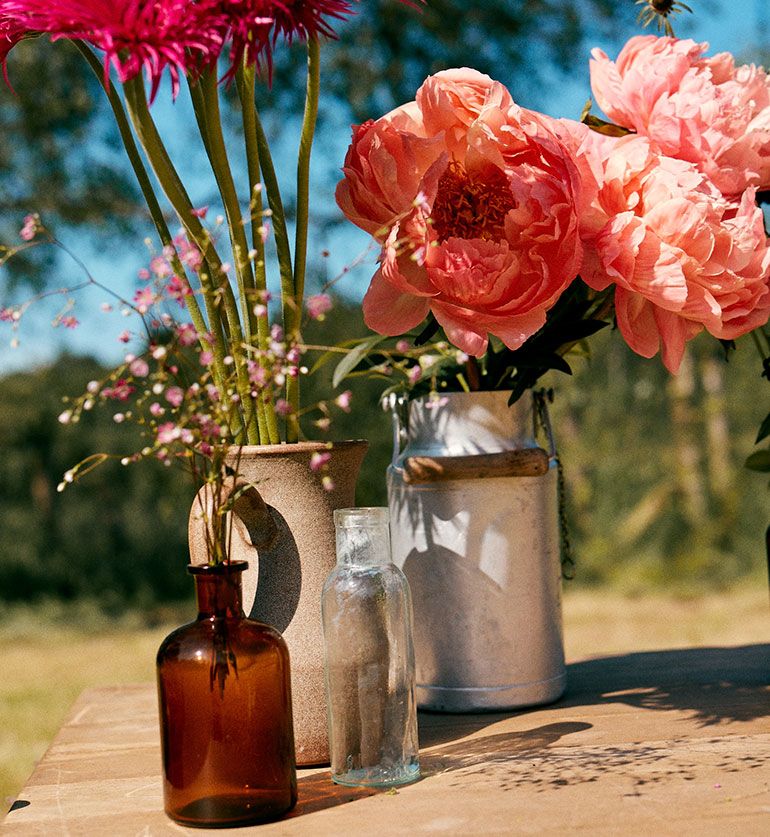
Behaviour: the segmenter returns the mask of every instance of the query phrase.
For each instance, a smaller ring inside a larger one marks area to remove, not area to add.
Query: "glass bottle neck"
[[[387,565],[392,562],[391,556],[390,533],[388,525],[371,525],[346,528],[338,527],[336,535],[337,543],[337,564],[345,566],[366,566],[371,567]]]
[[[198,620],[214,618],[238,618],[243,617],[241,576],[243,569],[234,569],[195,575],[196,595],[198,610]]]

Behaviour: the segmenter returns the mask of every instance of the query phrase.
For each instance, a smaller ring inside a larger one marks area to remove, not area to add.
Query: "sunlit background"
[[[64,252],[50,247],[32,250],[0,269],[0,307],[43,296],[27,309],[16,330],[0,322],[0,576],[2,699],[9,717],[0,717],[0,799],[15,792],[75,694],[87,684],[150,677],[157,638],[187,604],[191,590],[186,573],[186,518],[192,491],[182,475],[145,463],[133,468],[108,465],[62,495],[55,491],[63,471],[91,452],[132,450],[132,439],[105,414],[91,414],[75,428],[56,422],[65,395],[75,395],[127,350],[116,338],[127,327],[118,309],[103,312],[104,291],[50,294],[82,283],[85,269]],[[770,386],[748,337],[726,365],[720,345],[705,335],[693,342],[679,376],[671,378],[657,359],[646,361],[632,354],[617,334],[607,331],[594,340],[591,358],[577,361],[573,378],[555,374],[545,382],[556,389],[554,418],[567,478],[568,515],[578,569],[567,590],[567,646],[574,655],[661,644],[768,639],[764,533],[769,521],[767,478],[743,468],[769,400]],[[336,307],[312,338],[330,344],[366,333],[358,309],[376,260],[367,238],[343,221],[332,196],[353,123],[378,116],[411,97],[426,75],[448,66],[472,65],[506,84],[519,103],[554,115],[577,118],[590,95],[587,58],[595,45],[614,57],[627,38],[639,32],[634,0],[484,0],[431,0],[421,15],[391,0],[362,0],[358,15],[340,28],[340,40],[324,47],[323,95],[313,167],[310,289],[316,290],[335,278]],[[39,212],[44,222],[97,280],[128,299],[139,285],[137,274],[158,246],[98,84],[69,45],[24,41],[12,52],[8,67],[15,94],[0,85],[0,243],[15,244],[26,213]],[[741,61],[762,63],[770,53],[770,11],[764,0],[690,0],[694,13],[675,18],[676,35],[710,42],[711,52],[730,51]],[[301,103],[302,50],[278,51],[272,88],[261,88],[262,106],[289,206]],[[216,190],[184,90],[175,103],[163,88],[153,110],[195,203],[218,213]],[[353,412],[333,426],[335,438],[367,436],[372,442],[357,496],[361,505],[384,503],[384,469],[391,456],[388,418],[378,406],[379,383],[355,382]],[[74,330],[51,326],[58,313],[68,306],[81,324]],[[327,373],[307,382],[308,400],[326,393],[331,383]],[[231,124],[232,147],[240,148],[237,127]]]

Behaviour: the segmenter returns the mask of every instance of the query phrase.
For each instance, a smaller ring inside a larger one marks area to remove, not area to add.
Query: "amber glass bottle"
[[[192,565],[187,569],[194,575],[199,613],[196,621],[174,631],[162,642],[157,659],[165,809],[168,816],[183,825],[217,827],[242,825],[276,819],[295,805],[297,792],[290,690],[288,650],[280,634],[269,626],[244,617],[241,600],[241,574],[248,564],[242,561],[212,565]]]

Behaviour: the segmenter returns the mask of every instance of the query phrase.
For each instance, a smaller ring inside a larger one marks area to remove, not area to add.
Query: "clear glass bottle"
[[[157,659],[165,809],[169,817],[185,826],[206,827],[237,826],[276,819],[295,805],[297,794],[288,653],[284,640],[273,628],[243,616],[240,578],[248,562],[235,561],[211,565],[192,565],[187,569],[195,576],[198,611],[197,620],[174,631],[162,642]]]
[[[324,584],[322,603],[332,780],[341,785],[391,786],[411,782],[419,778],[417,723],[414,690],[414,656],[412,640],[412,607],[406,576],[391,562],[389,516],[387,508],[353,508],[334,511],[338,563]]]

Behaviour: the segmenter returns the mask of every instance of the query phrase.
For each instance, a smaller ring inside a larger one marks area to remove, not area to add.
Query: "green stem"
[[[293,297],[294,303],[292,327],[287,329],[288,343],[296,343],[299,338],[299,327],[303,303],[307,256],[309,212],[310,160],[317,118],[320,89],[320,51],[318,38],[309,38],[308,45],[306,100],[298,155],[297,176],[297,210],[295,244],[294,279]],[[299,377],[287,379],[287,399],[295,416],[299,411]],[[298,433],[298,427],[293,432]]]
[[[208,233],[193,212],[193,205],[161,139],[148,108],[142,80],[138,77],[124,83],[127,108],[136,132],[159,182],[189,236],[202,251],[207,265],[200,273],[207,310],[218,313],[217,306],[220,299],[224,307],[230,338],[230,348],[235,360],[237,384],[241,407],[245,414],[246,443],[255,444],[259,443],[257,424],[250,393],[251,389],[244,351],[243,335],[236,302],[230,283],[221,271],[221,262]],[[216,331],[214,353],[222,351],[224,347],[216,344]]]
[[[250,344],[252,340],[254,317],[252,309],[256,301],[254,276],[248,254],[249,248],[244,227],[243,218],[222,132],[217,83],[214,71],[205,71],[198,84],[190,86],[200,89],[203,97],[205,120],[201,133],[206,133],[208,138],[207,150],[211,164],[223,202],[228,223],[231,245],[234,257],[241,307],[241,313],[246,342]]]
[[[262,231],[264,223],[259,152],[256,135],[255,86],[256,70],[245,59],[236,74],[236,85],[240,101],[249,181],[251,234],[252,246],[257,255],[254,261],[255,287],[259,295],[264,301],[265,313],[256,317],[256,326],[258,345],[262,351],[267,351],[269,344],[269,316],[267,308],[267,281],[265,247]],[[272,445],[280,441],[277,418],[272,402],[259,398],[257,407],[261,433],[263,420],[268,439]]]
[[[199,344],[203,350],[209,350],[209,345],[204,336],[210,332],[215,336],[213,373],[215,384],[224,392],[226,375],[223,360],[225,353],[220,320],[216,309],[206,305],[209,324],[204,317],[184,267],[179,258],[161,208],[135,141],[119,95],[113,83],[105,78],[102,64],[87,45],[81,41],[73,40],[74,44],[89,64],[102,86],[112,108],[123,144],[162,244],[173,249],[171,264],[176,274],[186,282],[191,293],[186,300],[187,308],[199,338]],[[240,426],[240,418],[232,415],[234,426]],[[204,304],[210,300],[204,292]]]
[[[267,138],[256,107],[254,113],[255,118],[254,125],[260,165],[271,212],[280,274],[282,311],[284,330],[287,335],[294,332],[294,283],[290,245],[280,190]],[[287,421],[286,432],[286,442],[292,442],[297,440],[296,422]]]

